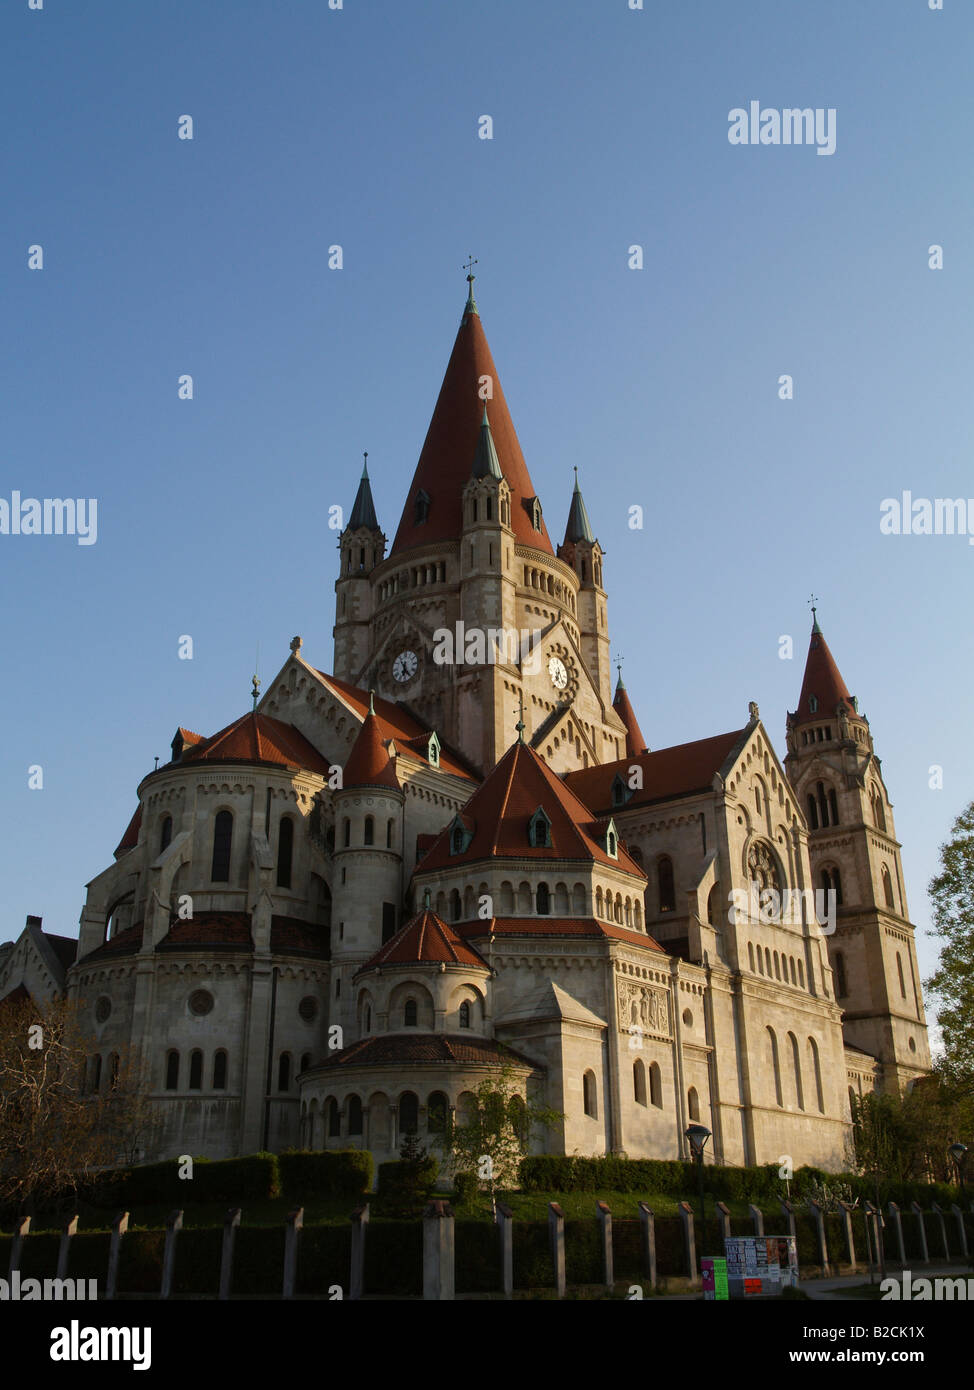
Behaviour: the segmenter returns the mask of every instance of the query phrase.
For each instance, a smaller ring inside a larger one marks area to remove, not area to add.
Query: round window
[[[307,1022],[311,1022],[317,1017],[318,1011],[318,1002],[313,996],[305,996],[299,1003],[298,1010],[300,1017]]]
[[[105,996],[100,996],[96,1002],[94,1011],[97,1023],[103,1023],[110,1017],[112,1010],[112,1003],[109,997]]]
[[[197,1016],[203,1016],[208,1014],[213,1010],[214,1000],[209,990],[199,989],[192,992],[189,998],[189,1008],[191,1013]]]
[[[686,1008],[682,1015],[682,1020],[685,1026],[689,1028],[693,1026],[693,1016],[690,1010]]]

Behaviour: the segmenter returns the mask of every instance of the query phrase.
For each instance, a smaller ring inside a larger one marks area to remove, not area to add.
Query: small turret
[[[374,604],[370,575],[384,557],[386,538],[379,527],[368,474],[366,453],[361,477],[348,524],[340,535],[340,575],[336,583],[336,623],[333,633],[335,641],[335,675],[354,683],[367,658],[370,644],[370,625]]]

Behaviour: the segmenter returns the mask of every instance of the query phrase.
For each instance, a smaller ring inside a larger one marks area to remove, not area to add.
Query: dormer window
[[[469,830],[459,816],[456,816],[450,828],[450,855],[459,855],[464,853],[470,844],[473,837],[472,831]]]
[[[418,525],[424,523],[428,520],[430,508],[431,500],[430,496],[424,489],[420,489],[415,498],[414,505],[414,524]]]
[[[814,694],[809,696],[809,708],[811,713],[816,713],[818,709],[818,702],[817,698]]]
[[[618,832],[613,820],[610,820],[605,830],[604,846],[607,854],[610,858],[618,858]]]
[[[533,528],[540,532],[542,528],[542,511],[540,501],[536,496],[527,500],[527,504]]]
[[[452,832],[451,853],[455,855],[462,854],[464,847],[464,833],[461,828],[457,828]]]
[[[440,765],[440,743],[435,731],[430,736],[427,751],[427,757],[431,766],[438,768]]]
[[[177,731],[171,743],[172,761],[177,762],[181,761],[184,743],[181,731],[177,729]]]
[[[613,781],[611,789],[611,804],[615,807],[621,807],[628,801],[630,794],[630,790],[621,775],[617,774]]]
[[[528,824],[528,833],[529,845],[533,847],[552,847],[551,830],[551,822],[541,807],[539,806],[531,817]]]

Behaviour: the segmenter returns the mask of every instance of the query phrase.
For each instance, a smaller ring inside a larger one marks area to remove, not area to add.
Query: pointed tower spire
[[[613,708],[622,721],[626,729],[626,756],[631,758],[649,751],[639,725],[622,677],[621,659],[617,665],[618,681],[613,702]]]
[[[472,476],[476,478],[491,476],[499,479],[503,477],[489,424],[487,409],[485,404],[484,408],[477,448],[472,468]]]
[[[353,531],[362,527],[372,530],[379,530],[378,522],[371,491],[369,476],[367,470],[367,450],[364,454],[363,469],[358,489],[348,524],[348,530]]]
[[[590,543],[594,542],[595,538],[579,486],[576,466],[574,487],[563,545],[567,545],[574,542],[582,541]]]
[[[788,717],[791,724],[835,716],[840,706],[847,714],[858,715],[857,701],[851,696],[826,641],[818,622],[815,608],[813,607],[813,623],[799,703],[795,712]]]
[[[344,766],[342,785],[344,790],[354,787],[368,786],[400,789],[393,762],[383,741],[382,731],[374,706],[374,692],[370,690],[370,702],[368,711]]]

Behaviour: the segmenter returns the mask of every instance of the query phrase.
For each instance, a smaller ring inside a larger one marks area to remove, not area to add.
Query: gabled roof
[[[361,967],[357,974],[382,966],[422,963],[464,965],[487,971],[489,967],[478,951],[464,941],[430,909],[426,908],[410,920]]]
[[[634,806],[690,795],[710,789],[715,774],[731,763],[753,729],[751,724],[743,729],[625,759],[567,773],[564,782],[571,790],[601,813],[611,812],[617,815]],[[642,789],[634,790],[623,806],[612,806],[612,785],[618,775],[629,785],[629,769],[633,765],[642,769]]]
[[[624,684],[620,674],[613,702],[613,708],[621,719],[626,729],[626,757],[632,758],[648,751],[648,746],[644,738]]]
[[[613,859],[598,842],[593,813],[548,767],[544,761],[529,745],[518,741],[507,751],[463,808],[463,821],[474,830],[467,848],[459,855],[451,854],[449,826],[441,834],[416,870],[421,875],[461,863],[501,857],[558,860],[592,860],[643,877],[642,872],[620,845],[617,859]],[[534,846],[529,843],[528,825],[540,805],[550,822],[551,846]]]
[[[410,1064],[447,1064],[502,1065],[506,1062],[540,1072],[546,1068],[493,1040],[473,1038],[466,1039],[455,1035],[400,1033],[365,1038],[329,1055],[316,1065],[316,1069],[336,1069]]]
[[[553,981],[548,980],[527,997],[519,997],[512,1002],[512,1007],[501,1015],[495,1016],[495,1026],[501,1027],[510,1024],[555,1018],[601,1028],[606,1028],[606,1022]]]
[[[546,916],[525,916],[486,919],[457,924],[455,929],[464,939],[476,940],[493,936],[522,936],[583,937],[616,940],[668,955],[669,951],[648,934],[591,917],[581,918],[562,918]]]
[[[855,703],[846,686],[819,626],[815,619],[812,629],[800,697],[797,710],[789,716],[789,723],[800,723],[834,716],[838,705],[843,704],[850,714],[857,714]],[[812,711],[811,702],[813,695],[818,703],[816,709]]]
[[[383,740],[381,727],[377,716],[371,709],[367,714],[344,766],[342,784],[343,788],[373,786],[401,790],[393,762]]]
[[[183,764],[199,761],[244,762],[273,763],[291,768],[308,770],[327,776],[329,772],[329,763],[298,729],[269,716],[252,711],[247,713],[216,734],[185,750],[181,760]]]
[[[481,321],[472,300],[468,300],[405,504],[390,555],[421,545],[457,540],[462,534],[462,491],[469,478],[478,450],[484,403],[481,393],[483,378],[490,379],[490,429],[501,471],[511,489],[511,524],[518,541],[553,555],[553,549],[542,519],[540,532],[535,530],[526,504],[536,493],[525,462]],[[427,521],[417,524],[415,520],[415,500],[421,489],[431,498]]]
[[[397,744],[407,745],[419,752],[418,740],[428,741],[432,731],[395,702],[374,696],[373,701],[375,713],[383,740],[394,739]],[[315,671],[321,680],[356,714],[364,718],[369,710],[369,693],[322,671]],[[441,742],[439,765],[441,770],[472,781],[478,780],[470,767],[456,753]]]

